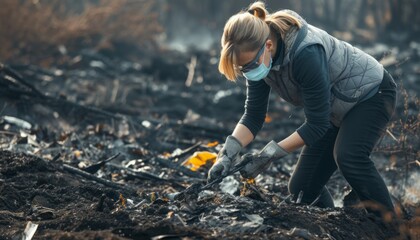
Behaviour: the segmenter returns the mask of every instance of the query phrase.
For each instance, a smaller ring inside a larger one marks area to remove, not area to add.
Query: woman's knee
[[[336,147],[333,152],[335,161],[336,161],[337,166],[344,176],[349,171],[350,171],[354,168],[354,164],[357,160],[357,156],[352,151],[347,148]]]
[[[345,178],[349,181],[352,176],[357,177],[363,172],[368,172],[374,167],[374,163],[370,159],[369,155],[362,152],[358,149],[351,150],[351,148],[335,148],[334,151],[334,156],[337,166]]]

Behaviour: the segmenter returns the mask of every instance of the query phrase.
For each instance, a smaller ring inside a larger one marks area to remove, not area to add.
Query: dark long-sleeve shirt
[[[297,130],[298,133],[302,138],[306,145],[310,146],[322,137],[331,126],[330,119],[330,90],[329,86],[330,82],[328,71],[328,65],[325,52],[321,45],[311,45],[303,49],[293,60],[292,73],[294,77],[301,89],[306,120]],[[262,127],[264,122],[268,107],[270,88],[262,79],[261,81],[247,81],[247,95],[245,105],[245,111],[240,121],[240,123],[246,126],[252,133],[255,137]]]

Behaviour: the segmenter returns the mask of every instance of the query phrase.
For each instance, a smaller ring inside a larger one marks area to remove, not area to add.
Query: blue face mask
[[[272,66],[272,59],[270,56],[270,62],[268,68],[264,63],[265,49],[264,51],[263,60],[261,64],[257,67],[246,72],[243,72],[244,77],[248,80],[253,81],[259,81],[265,78],[268,74]]]

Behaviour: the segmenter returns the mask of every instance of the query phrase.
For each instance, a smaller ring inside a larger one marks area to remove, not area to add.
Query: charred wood
[[[88,180],[90,180],[115,189],[118,190],[123,190],[132,193],[134,193],[136,190],[130,186],[116,183],[109,181],[109,180],[97,177],[96,176],[79,169],[74,167],[67,164],[62,164],[62,169],[70,173],[78,175]]]

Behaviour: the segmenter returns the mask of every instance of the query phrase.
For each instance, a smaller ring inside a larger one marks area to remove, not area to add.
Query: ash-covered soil
[[[93,51],[85,50],[73,56],[65,56],[54,66],[10,65],[19,75],[1,69],[0,82],[0,239],[20,239],[28,223],[38,224],[33,239],[419,239],[420,225],[418,142],[418,74],[419,44],[411,44],[395,53],[385,53],[386,45],[376,45],[366,50],[379,59],[385,57],[389,64],[388,68],[401,88],[395,116],[372,156],[393,195],[399,215],[393,219],[375,217],[352,205],[357,202],[341,174],[335,173],[328,184],[337,204],[336,209],[322,209],[293,202],[288,199],[287,183],[299,153],[294,152],[259,176],[255,183],[243,182],[238,174],[226,178],[220,185],[196,195],[187,195],[185,199],[175,200],[174,196],[192,184],[204,184],[210,162],[193,171],[181,164],[196,152],[204,151],[216,153],[241,116],[245,97],[245,86],[243,82],[229,83],[217,72],[217,52],[193,52],[186,54],[163,52],[156,56],[146,54],[139,60],[114,59]],[[258,149],[272,139],[279,140],[294,131],[304,120],[302,109],[296,109],[272,94],[265,126],[255,140],[244,152]],[[121,154],[107,163],[103,161],[116,154]]]
[[[146,180],[127,183],[137,190],[136,192],[114,189],[81,178],[64,170],[60,162],[50,162],[37,157],[3,151],[0,154],[0,210],[0,234],[3,239],[17,239],[29,221],[39,224],[34,239],[150,239],[235,239],[239,238],[252,239],[385,239],[398,236],[396,225],[387,224],[376,218],[356,209],[331,209],[327,210],[290,203],[279,204],[282,199],[272,193],[263,193],[265,200],[255,196],[246,197],[218,192],[203,194],[196,200],[182,201],[172,201],[165,198],[162,192],[153,192],[148,189],[169,189],[169,185]]]

